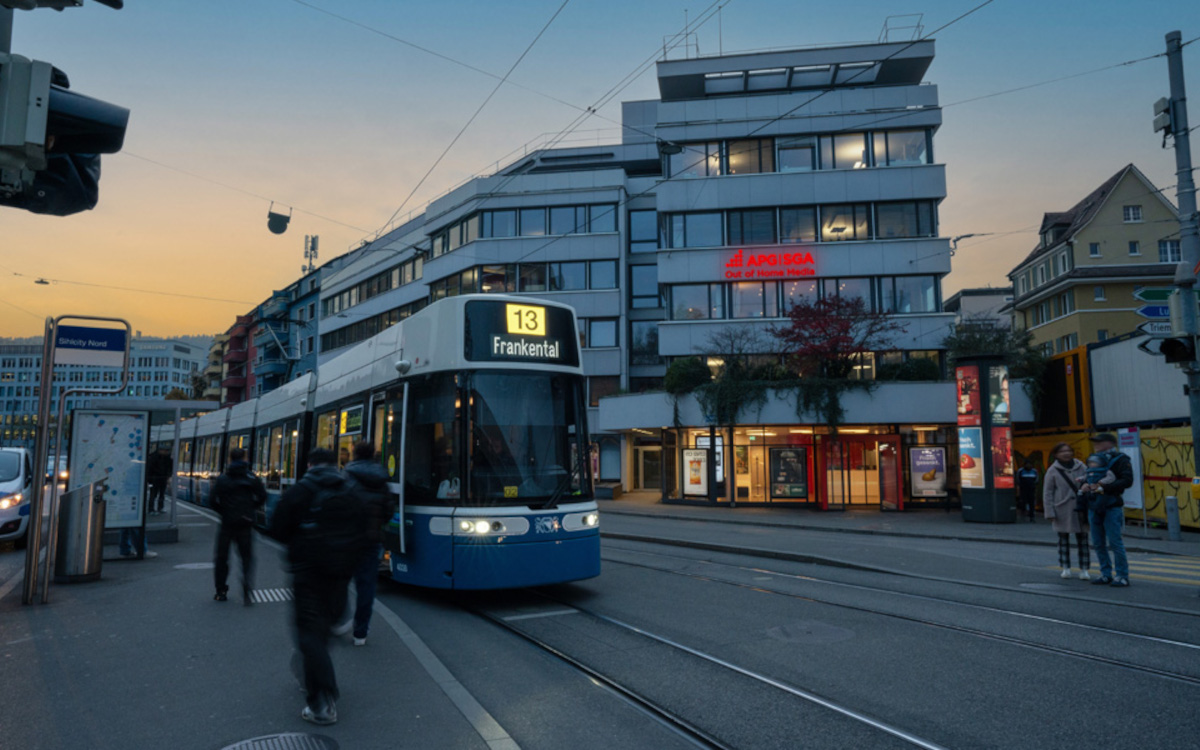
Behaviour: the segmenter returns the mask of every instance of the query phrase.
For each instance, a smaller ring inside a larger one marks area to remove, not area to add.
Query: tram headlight
[[[599,518],[597,513],[588,513],[583,518],[583,523],[585,527],[593,527],[597,526],[599,522]]]
[[[481,535],[485,535],[491,532],[503,531],[504,527],[502,523],[498,522],[493,522],[482,519],[467,519],[460,521],[459,527],[462,532],[468,534]]]

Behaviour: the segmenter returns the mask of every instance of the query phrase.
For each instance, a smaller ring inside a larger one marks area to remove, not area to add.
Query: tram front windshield
[[[469,379],[470,482],[463,504],[487,506],[524,504],[533,507],[552,507],[560,503],[580,500],[590,489],[582,443],[585,433],[582,421],[582,378],[565,374],[518,372],[475,372]]]

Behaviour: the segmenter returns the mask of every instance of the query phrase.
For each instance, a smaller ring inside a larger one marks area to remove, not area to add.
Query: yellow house
[[[1174,206],[1133,164],[1128,164],[1067,212],[1044,214],[1038,246],[1008,275],[1014,286],[1014,328],[1031,330],[1034,342],[1051,355],[1133,331],[1148,320],[1136,311],[1145,304],[1132,295],[1141,286],[1169,286],[1181,257],[1178,214]]]

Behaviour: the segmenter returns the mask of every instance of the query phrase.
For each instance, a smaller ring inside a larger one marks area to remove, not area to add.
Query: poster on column
[[[996,426],[1006,425],[1010,424],[1010,409],[1009,378],[1007,365],[989,366],[989,411],[991,415],[992,424]]]
[[[71,466],[68,489],[74,489],[93,482],[107,481],[105,528],[128,528],[141,526],[145,485],[148,414],[75,410],[72,415]]]
[[[946,485],[946,449],[942,447],[911,447],[910,453],[911,490],[914,497],[943,497],[947,496]]]
[[[999,489],[1010,489],[1014,487],[1014,475],[1011,427],[992,427],[991,432],[991,452],[994,486]]]
[[[683,453],[684,473],[684,494],[690,496],[697,496],[708,497],[708,472],[707,465],[708,451],[704,449],[684,449]]]
[[[957,423],[961,426],[979,426],[981,422],[981,401],[979,375],[979,368],[973,365],[956,367],[957,397]]]
[[[1140,434],[1138,428],[1123,428],[1118,431],[1118,450],[1130,457],[1133,474],[1133,485],[1124,491],[1122,497],[1125,508],[1140,509],[1144,507],[1143,471],[1141,455]]]
[[[976,427],[960,427],[958,431],[959,445],[959,465],[962,488],[986,488],[986,480],[983,467],[983,443],[982,428]]]

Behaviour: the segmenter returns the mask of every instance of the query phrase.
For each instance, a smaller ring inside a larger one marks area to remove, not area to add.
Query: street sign
[[[1153,320],[1140,325],[1137,330],[1142,333],[1154,338],[1169,338],[1172,334],[1172,330],[1170,322]]]
[[[1137,348],[1145,353],[1157,356],[1165,356],[1156,348],[1152,349],[1148,346],[1155,339],[1144,339],[1139,343]]]
[[[1173,287],[1143,287],[1136,290],[1133,294],[1135,299],[1146,302],[1166,302],[1175,288]]]
[[[1170,315],[1170,311],[1168,305],[1144,305],[1136,311],[1142,317],[1154,320],[1156,319],[1163,320],[1169,319]]]
[[[115,367],[123,367],[126,353],[126,331],[121,329],[60,325],[55,330],[54,364],[92,365]]]

